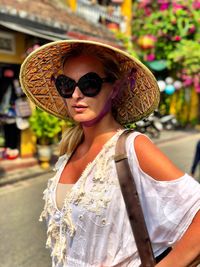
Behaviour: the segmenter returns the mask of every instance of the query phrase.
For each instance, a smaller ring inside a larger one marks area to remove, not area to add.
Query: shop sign
[[[0,53],[15,54],[16,46],[15,42],[15,38],[14,34],[9,33],[1,31],[0,32]]]

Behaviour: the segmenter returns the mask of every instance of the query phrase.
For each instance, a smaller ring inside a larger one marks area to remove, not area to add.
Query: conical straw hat
[[[137,59],[123,51],[105,44],[91,41],[75,40],[63,40],[46,44],[34,51],[26,58],[21,67],[20,74],[20,81],[22,88],[29,99],[33,102],[40,108],[62,119],[66,119],[70,117],[64,100],[57,92],[55,85],[52,81],[52,75],[58,75],[62,70],[63,58],[67,53],[71,51],[72,47],[77,44],[85,44],[94,45],[98,49],[110,51],[115,54],[116,59],[120,65],[120,69],[124,74],[129,73],[131,69],[135,69],[134,77],[135,81],[134,88],[131,89],[131,86],[128,81],[119,98],[113,102],[113,107],[115,111],[115,119],[122,125],[136,121],[149,115],[157,108],[160,97],[160,91],[156,80],[148,68]]]

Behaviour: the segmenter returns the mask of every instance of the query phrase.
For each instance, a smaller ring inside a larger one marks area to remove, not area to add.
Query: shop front
[[[15,85],[18,83],[18,79],[19,69],[20,65],[16,64],[1,63],[0,64],[0,114],[1,136],[1,147],[2,145],[1,153],[1,157],[11,158],[15,158],[19,155],[20,139],[20,129],[17,127],[16,120],[15,103],[17,99],[17,93]]]
[[[29,118],[32,112],[32,108],[28,100],[21,89],[19,81],[19,73],[21,64],[25,57],[34,49],[47,42],[47,40],[15,31],[1,26],[0,29],[0,159],[14,159],[18,157],[25,157],[32,156],[35,152],[35,139],[29,128]]]

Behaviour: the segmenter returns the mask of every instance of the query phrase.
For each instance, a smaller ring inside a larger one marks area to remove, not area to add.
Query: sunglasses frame
[[[98,95],[101,90],[103,82],[104,83],[113,83],[114,81],[114,79],[110,77],[107,77],[101,78],[97,73],[93,72],[89,72],[79,78],[78,82],[63,74],[59,75],[56,79],[52,74],[52,79],[59,94],[64,98],[71,98],[73,94],[76,87],[78,87],[84,96],[90,97],[94,97]],[[92,91],[94,92],[89,92],[87,93],[87,88],[88,87],[84,88],[84,82],[87,83],[92,80],[96,83],[96,87],[95,87],[92,89],[97,89]],[[68,89],[69,92],[63,93],[63,88],[62,90],[61,86],[65,85],[64,82],[69,82],[74,83],[70,85],[73,86],[72,89]],[[88,78],[88,80],[83,80]],[[89,76],[90,74],[90,77],[87,77]],[[81,83],[82,81],[82,85]]]

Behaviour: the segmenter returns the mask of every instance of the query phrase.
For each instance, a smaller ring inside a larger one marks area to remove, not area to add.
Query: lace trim
[[[114,146],[116,140],[123,131],[118,131],[112,139],[107,142],[103,149],[91,163],[89,163],[77,183],[72,190],[71,194],[65,199],[64,206],[65,207],[70,203],[77,205],[81,205],[81,206],[89,211],[94,212],[99,215],[102,209],[102,208],[106,208],[111,200],[110,194],[108,194],[109,186],[116,185],[118,184],[116,178],[111,176],[112,169],[113,151],[111,150]],[[86,186],[86,182],[89,175],[92,170],[93,172],[93,167],[95,167],[94,176],[92,180],[91,186],[90,190],[85,190]]]
[[[55,190],[58,177],[70,156],[62,157],[60,161],[56,164],[56,169],[62,169],[54,178],[50,179],[47,188],[44,192],[45,205],[39,220],[42,221],[44,217],[48,223],[47,238],[46,247],[52,249],[51,255],[56,260],[57,264],[63,264],[66,257],[67,240],[67,236],[72,237],[74,236],[76,229],[72,219],[71,204],[80,205],[84,208],[99,215],[103,209],[106,209],[111,199],[110,189],[113,185],[115,188],[118,183],[116,177],[112,177],[112,169],[114,150],[116,141],[123,131],[124,130],[118,130],[118,132],[107,142],[94,160],[90,163],[89,163],[76,184],[72,188],[71,192],[65,199],[62,210],[60,211],[55,207],[51,193]],[[94,176],[91,182],[91,188],[86,191],[86,184],[88,176],[92,171],[95,166]]]

